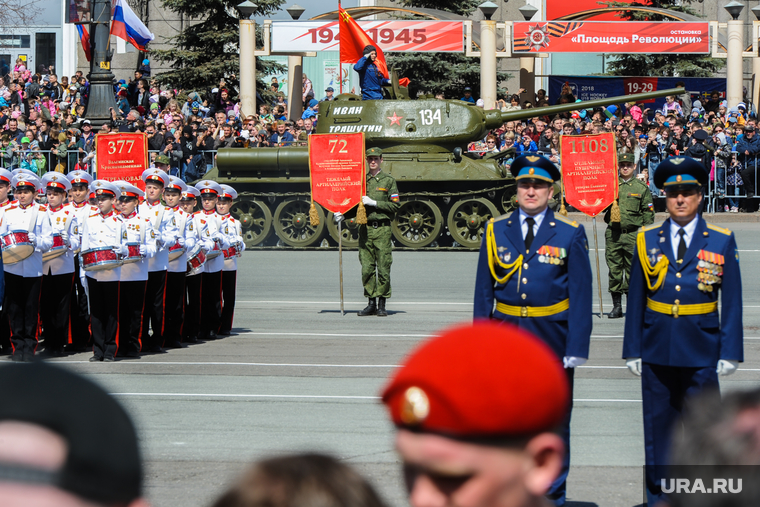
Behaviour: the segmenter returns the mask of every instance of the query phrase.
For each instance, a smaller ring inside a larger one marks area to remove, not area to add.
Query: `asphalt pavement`
[[[364,306],[357,251],[343,252],[345,316],[340,311],[338,252],[334,250],[292,251],[266,250],[246,252],[239,261],[234,336],[161,354],[146,355],[139,361],[87,363],[88,353],[55,360],[99,382],[125,404],[136,420],[146,463],[146,495],[156,507],[206,507],[254,460],[282,453],[314,451],[328,452],[356,467],[378,488],[390,507],[407,506],[398,457],[393,450],[393,429],[377,397],[385,382],[412,347],[446,326],[471,319],[477,252],[396,251],[392,271],[393,297],[388,301],[389,317],[357,317],[356,312]],[[600,319],[592,225],[584,223],[590,238],[595,300],[595,315],[590,361],[576,372],[572,429],[572,467],[568,484],[568,506],[631,507],[642,503],[642,467],[644,460],[640,381],[628,372],[621,357],[624,320]],[[745,362],[735,375],[722,382],[723,389],[760,387],[760,293],[756,290],[760,277],[760,222],[723,224],[736,232],[741,259],[744,297]],[[603,251],[599,251],[604,312],[611,310]],[[598,236],[603,250],[604,225],[599,224]]]

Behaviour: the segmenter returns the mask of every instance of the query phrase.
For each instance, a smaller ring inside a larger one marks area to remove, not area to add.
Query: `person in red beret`
[[[522,507],[551,505],[545,496],[562,469],[565,449],[560,433],[570,401],[570,387],[561,361],[543,341],[517,326],[484,321],[447,329],[442,335],[425,343],[412,353],[383,391],[382,398],[397,429],[396,448],[404,461],[404,472],[412,507],[431,507],[453,505],[460,507]]]

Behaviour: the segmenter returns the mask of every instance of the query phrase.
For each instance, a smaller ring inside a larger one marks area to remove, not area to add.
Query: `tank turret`
[[[483,109],[459,100],[424,99],[420,100],[380,100],[362,101],[357,95],[343,94],[334,101],[321,103],[316,133],[364,133],[366,147],[383,147],[383,170],[397,179],[402,205],[392,226],[396,247],[422,248],[428,246],[478,248],[486,220],[514,210],[515,183],[502,161],[514,154],[514,149],[484,155],[466,152],[468,144],[482,139],[489,130],[496,129],[505,122],[633,101],[641,101],[685,92],[681,88],[507,112]],[[318,206],[320,225],[311,227],[308,219],[310,200],[308,152],[306,147],[294,146],[274,148],[230,148],[218,150],[217,167],[205,177],[236,187],[239,197],[231,213],[241,221],[247,246],[272,245],[299,247],[319,246],[327,233],[336,242],[339,234],[331,216]],[[359,243],[357,227],[350,212],[342,228],[343,244],[349,248]]]

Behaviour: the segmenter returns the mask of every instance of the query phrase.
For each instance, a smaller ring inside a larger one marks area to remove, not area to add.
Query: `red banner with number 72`
[[[360,203],[364,191],[366,180],[364,137],[364,133],[353,133],[351,134],[313,134],[309,136],[309,155],[311,182],[312,200],[332,212],[345,213]]]
[[[141,176],[144,170],[148,168],[148,151],[147,138],[144,133],[111,133],[107,134],[96,134],[95,141],[97,178],[110,181],[124,180],[144,190],[145,186]]]
[[[561,136],[560,154],[561,158],[561,168],[566,202],[587,215],[594,217],[611,205],[618,195],[618,170],[616,144],[613,132],[603,134],[574,136],[568,135]]]

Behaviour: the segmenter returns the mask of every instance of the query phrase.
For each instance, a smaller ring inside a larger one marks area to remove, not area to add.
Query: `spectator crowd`
[[[644,103],[630,102],[591,109],[583,109],[551,116],[539,116],[527,119],[506,122],[499,128],[488,133],[484,139],[470,144],[469,149],[477,157],[514,148],[515,153],[502,158],[503,164],[509,166],[515,155],[528,151],[542,153],[557,164],[561,164],[560,139],[562,135],[596,134],[610,132],[615,134],[618,153],[633,153],[635,157],[636,175],[648,184],[656,200],[664,195],[653,185],[654,174],[661,161],[671,156],[684,155],[701,161],[711,176],[711,195],[717,201],[716,211],[735,212],[757,210],[750,198],[756,194],[755,175],[760,154],[760,140],[756,134],[757,122],[755,112],[747,107],[747,101],[739,103],[737,107],[730,108],[719,92],[711,92],[704,95],[707,100],[693,99],[689,93],[667,97],[663,108],[654,108]],[[503,112],[516,111],[551,105],[544,90],[538,90],[534,101],[523,100],[525,91],[521,89],[519,93],[499,100],[497,105]],[[566,86],[554,103],[561,104],[579,102]],[[467,89],[461,100],[469,100]],[[657,208],[662,209],[663,203],[661,198]]]
[[[318,101],[311,81],[304,74],[302,89],[303,112],[300,117],[288,117],[288,100],[274,77],[271,81],[271,103],[259,103],[257,115],[242,115],[239,101],[223,79],[212,90],[188,91],[163,87],[151,77],[150,62],[146,59],[131,79],[114,82],[115,107],[111,110],[112,121],[96,129],[84,116],[91,86],[80,71],[70,77],[58,77],[51,68],[40,67],[34,74],[20,61],[0,81],[0,166],[9,169],[24,168],[40,175],[51,170],[66,173],[77,169],[92,172],[95,161],[94,141],[96,132],[146,132],[152,167],[158,154],[169,158],[170,173],[188,182],[202,178],[215,164],[216,151],[221,148],[271,147],[307,144],[308,136],[316,130],[320,102],[334,100],[334,90],[328,87]],[[648,183],[657,203],[660,194],[652,182],[659,162],[673,155],[685,155],[701,160],[711,175],[711,196],[716,199],[718,212],[755,211],[751,198],[756,194],[755,174],[760,147],[755,113],[743,102],[730,109],[717,91],[693,99],[690,93],[668,98],[663,108],[654,108],[645,103],[632,102],[506,122],[469,147],[472,156],[484,156],[513,148],[514,152],[500,158],[502,164],[508,167],[515,156],[528,151],[541,153],[560,164],[560,136],[612,132],[616,136],[618,152],[634,153],[637,177]],[[517,94],[503,94],[496,106],[506,112],[551,105],[579,102],[568,86],[551,102],[545,90],[539,90],[532,101],[521,88]],[[469,86],[464,88],[461,100],[478,105]]]

